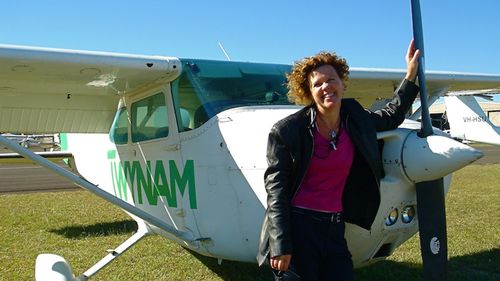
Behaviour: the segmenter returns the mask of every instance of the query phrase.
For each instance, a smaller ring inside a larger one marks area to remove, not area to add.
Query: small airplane
[[[24,147],[30,147],[34,140],[31,136],[22,134],[3,133],[0,135],[11,140],[14,142],[15,142]]]
[[[445,102],[447,119],[450,127],[450,133],[451,137],[467,141],[478,142],[496,145],[500,145],[500,127],[494,125],[479,105],[475,97],[476,95],[497,94],[500,92],[490,91],[474,91],[468,92],[455,92],[447,93],[444,98]]]
[[[287,101],[284,84],[289,65],[207,60],[56,49],[22,46],[0,45],[0,131],[16,132],[61,133],[61,151],[34,153],[0,136],[0,142],[16,153],[0,156],[1,163],[23,157],[47,168],[123,209],[137,222],[138,231],[80,276],[75,277],[70,265],[63,257],[51,254],[42,254],[36,259],[35,280],[87,280],[147,235],[159,234],[203,255],[228,260],[255,262],[260,229],[266,206],[266,195],[262,176],[267,166],[265,155],[268,131],[275,122],[300,109]],[[356,268],[387,258],[399,246],[419,231],[429,235],[429,228],[445,229],[445,221],[434,222],[432,217],[420,217],[426,212],[434,212],[436,206],[444,208],[444,202],[428,203],[423,187],[429,187],[443,196],[448,191],[452,173],[481,157],[482,152],[454,140],[435,127],[430,134],[421,134],[420,123],[408,119],[397,129],[378,134],[385,174],[380,187],[381,205],[370,231],[348,224],[346,228],[346,236]],[[404,75],[404,70],[352,68],[347,95],[357,99],[368,108],[373,101],[389,97]],[[429,98],[439,96],[450,90],[474,90],[500,88],[500,75],[482,75],[430,71],[426,73]],[[432,234],[422,247],[422,257],[434,255],[446,258],[446,238]],[[49,160],[67,159],[74,173],[61,168]],[[424,261],[424,269],[434,267]]]
[[[42,134],[38,135],[30,134],[22,134],[2,133],[1,136],[13,141],[26,148],[40,148],[45,151],[49,150],[53,150],[57,148],[59,144],[57,140],[57,136],[54,134]]]

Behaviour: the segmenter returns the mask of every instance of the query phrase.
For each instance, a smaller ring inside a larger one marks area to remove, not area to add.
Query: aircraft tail
[[[479,105],[474,96],[470,95],[464,95],[462,96],[445,96],[446,113],[450,127],[450,133],[451,137],[465,140],[498,145],[500,145],[500,129],[494,125],[486,115]]]

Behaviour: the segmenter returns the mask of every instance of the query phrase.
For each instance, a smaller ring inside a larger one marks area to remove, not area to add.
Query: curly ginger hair
[[[313,103],[312,95],[310,90],[309,77],[312,72],[319,67],[325,65],[332,65],[342,81],[345,88],[347,84],[349,73],[349,67],[345,59],[332,52],[323,51],[313,56],[307,57],[299,61],[295,62],[290,73],[287,73],[286,77],[288,81],[287,85],[288,91],[287,95],[290,102],[300,105],[309,105]]]

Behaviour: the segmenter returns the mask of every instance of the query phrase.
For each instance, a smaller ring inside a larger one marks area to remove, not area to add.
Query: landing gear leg
[[[109,254],[93,266],[80,276],[76,278],[74,276],[71,268],[64,258],[51,254],[42,254],[37,257],[36,264],[35,277],[36,281],[48,280],[67,281],[85,281],[102,269],[138,242],[144,237],[150,233],[148,227],[143,223],[139,223],[139,227],[138,231],[123,243],[113,250],[109,250]]]

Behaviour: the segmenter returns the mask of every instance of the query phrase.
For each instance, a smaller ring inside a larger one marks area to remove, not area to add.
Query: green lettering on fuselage
[[[181,197],[185,196],[187,187],[187,196],[189,196],[189,204],[191,209],[197,209],[196,187],[194,173],[194,160],[187,160],[185,163],[181,173],[175,161],[173,160],[168,161],[168,175],[163,160],[157,160],[153,163],[146,161],[146,165],[142,165],[138,160],[132,161],[112,161],[115,159],[114,154],[108,152],[108,159],[110,159],[111,172],[114,191],[115,196],[127,201],[128,193],[130,193],[134,202],[138,204],[158,205],[158,197],[164,197],[166,206],[175,208],[178,206],[177,197],[177,189]],[[143,199],[143,193],[145,195],[146,203]],[[160,198],[160,202],[164,201]]]

